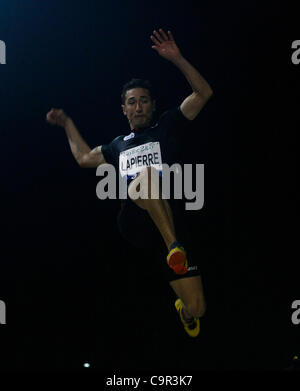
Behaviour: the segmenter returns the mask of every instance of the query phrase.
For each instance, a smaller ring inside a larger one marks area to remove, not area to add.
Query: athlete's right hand
[[[65,127],[66,123],[69,118],[66,114],[62,109],[57,109],[53,108],[47,113],[46,118],[47,122],[51,123],[49,124],[57,125],[63,127]]]

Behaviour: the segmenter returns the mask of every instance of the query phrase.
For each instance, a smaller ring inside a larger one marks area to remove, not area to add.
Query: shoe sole
[[[173,269],[176,274],[183,274],[187,273],[188,270],[187,265],[187,261],[185,253],[180,249],[178,248],[174,248],[176,249],[171,250],[167,258],[167,260],[169,267]]]

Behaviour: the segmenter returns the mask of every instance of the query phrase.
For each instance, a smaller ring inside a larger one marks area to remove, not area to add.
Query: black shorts
[[[117,218],[119,231],[124,238],[135,247],[141,249],[146,249],[150,250],[155,254],[157,259],[154,261],[159,263],[158,264],[167,281],[171,281],[184,278],[200,275],[200,266],[190,257],[189,249],[186,245],[186,232],[183,213],[176,204],[176,201],[169,201],[172,210],[177,239],[183,246],[187,252],[188,266],[188,272],[182,275],[176,274],[168,265],[166,259],[168,252],[165,244],[159,231],[152,220],[147,211],[137,206],[134,202],[129,199],[127,199],[123,204]]]

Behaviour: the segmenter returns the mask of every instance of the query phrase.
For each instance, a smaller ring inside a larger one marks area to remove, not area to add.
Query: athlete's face
[[[152,101],[148,90],[143,88],[134,88],[126,91],[125,99],[125,103],[122,107],[124,115],[126,115],[128,119],[130,126],[131,130],[137,128],[141,128],[149,126],[151,122],[153,114],[155,110],[155,101]]]

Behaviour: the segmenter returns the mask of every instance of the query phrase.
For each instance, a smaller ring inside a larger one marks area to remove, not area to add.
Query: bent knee
[[[151,167],[144,167],[140,172],[137,177],[137,178],[133,180],[130,184],[128,188],[128,194],[129,198],[140,206],[145,207],[142,201],[140,200],[159,199],[159,176],[158,172],[155,168]]]
[[[204,300],[205,299],[198,299],[194,300],[186,305],[184,306],[186,307],[188,312],[194,317],[203,317],[206,311],[206,304]]]

